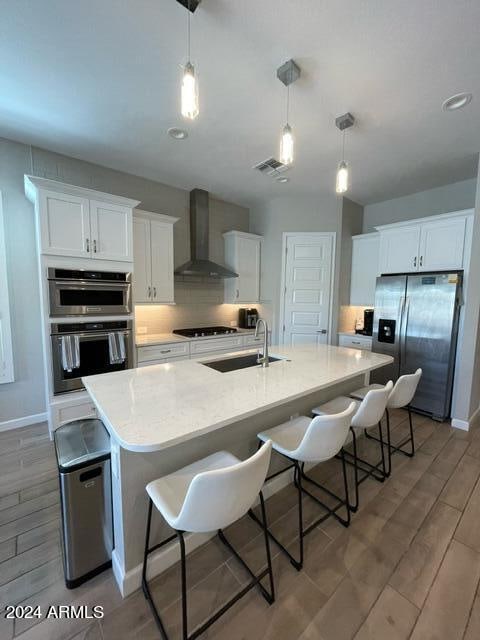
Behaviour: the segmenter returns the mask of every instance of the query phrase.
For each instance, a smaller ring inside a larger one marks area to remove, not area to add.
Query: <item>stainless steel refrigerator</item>
[[[411,404],[412,409],[429,414],[435,419],[444,420],[450,413],[460,308],[462,297],[462,272],[448,272],[381,276],[377,277],[373,333],[373,351],[390,355],[395,359],[393,363],[372,373],[372,382],[386,383],[391,378],[394,382],[401,375],[413,372],[421,366],[423,373],[416,394]]]

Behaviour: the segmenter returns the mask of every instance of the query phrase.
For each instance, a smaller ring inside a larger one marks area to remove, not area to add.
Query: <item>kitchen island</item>
[[[215,451],[226,449],[244,459],[256,448],[256,433],[301,413],[308,415],[313,406],[362,385],[366,374],[391,362],[391,357],[369,352],[323,345],[318,346],[272,347],[270,355],[278,359],[267,368],[255,366],[222,373],[198,361],[186,360],[84,378],[83,382],[111,436],[112,446],[112,479],[115,537],[113,560],[114,573],[122,593],[126,595],[139,587],[147,504],[145,485],[151,480],[171,472]],[[177,548],[167,548],[152,558],[152,576],[158,573],[177,560]],[[160,539],[166,535],[166,524],[155,520],[155,534]],[[187,543],[190,549],[204,542],[206,536],[190,536]],[[280,487],[280,481],[268,488],[272,492]],[[241,353],[235,352],[231,358],[238,358]],[[215,360],[222,360],[228,357],[224,354]]]

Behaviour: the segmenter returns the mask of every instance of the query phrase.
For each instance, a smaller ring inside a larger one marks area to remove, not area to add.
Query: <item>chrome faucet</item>
[[[255,330],[255,339],[258,335],[259,326],[262,322],[264,330],[264,338],[263,355],[260,355],[260,350],[258,353],[257,360],[257,364],[261,364],[263,368],[269,367],[268,341],[268,326],[267,322],[263,318],[259,318],[256,323]]]

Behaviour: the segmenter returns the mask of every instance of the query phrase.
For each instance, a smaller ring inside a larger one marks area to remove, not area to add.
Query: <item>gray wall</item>
[[[250,214],[250,231],[264,236],[262,253],[261,294],[261,312],[268,320],[273,332],[272,340],[275,344],[278,340],[278,318],[279,320],[283,232],[291,231],[296,232],[312,231],[323,232],[337,232],[337,263],[339,259],[339,242],[341,219],[341,200],[333,193],[324,197],[314,198],[300,198],[278,197],[262,205],[251,209]],[[336,321],[338,305],[338,282],[335,287],[334,306],[334,317]],[[339,269],[335,269],[336,275]]]
[[[339,302],[340,306],[350,304],[350,287],[351,275],[352,253],[352,235],[362,234],[364,212],[364,208],[360,205],[352,201],[347,198],[343,198],[342,209],[341,234],[340,268],[339,281]]]
[[[480,167],[479,169],[475,207],[475,218],[473,228],[473,232],[469,275],[465,295],[467,303],[464,309],[463,342],[459,345],[459,368],[457,372],[456,384],[458,391],[458,395],[455,407],[455,418],[468,421],[480,406],[480,287],[479,283],[480,265]]]
[[[467,180],[393,199],[365,206],[364,211],[364,217],[363,232],[372,232],[377,225],[386,224],[460,210],[474,207],[476,190],[476,179]]]
[[[187,191],[135,176],[0,138],[0,188],[3,198],[12,325],[15,373],[15,383],[0,385],[0,422],[35,414],[45,412],[40,321],[40,307],[36,256],[33,205],[24,196],[23,175],[28,173],[139,200],[143,209],[175,216],[180,218],[174,229],[175,266],[189,260],[189,197]],[[224,257],[222,232],[233,229],[249,231],[249,210],[243,207],[211,198],[212,223],[211,234],[211,255],[221,263]],[[189,300],[188,284],[181,284],[181,294],[184,300]],[[223,291],[217,288],[218,305],[223,301]],[[195,299],[195,285],[192,285],[192,304],[202,303]],[[210,296],[207,304],[213,304]]]

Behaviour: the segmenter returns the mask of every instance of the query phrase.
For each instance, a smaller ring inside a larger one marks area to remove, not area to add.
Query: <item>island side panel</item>
[[[128,586],[121,591],[126,595],[140,586],[140,574],[143,557],[148,500],[145,487],[148,482],[176,470],[216,451],[227,450],[244,460],[256,450],[257,444],[256,434],[260,431],[274,426],[289,419],[294,414],[309,415],[313,407],[340,395],[346,395],[363,384],[363,374],[349,380],[257,414],[204,435],[195,437],[188,441],[160,451],[143,453],[129,451],[120,448],[119,480],[113,484],[115,492],[114,501],[117,511],[115,519],[115,554],[118,567],[124,572]],[[171,530],[158,514],[154,514],[151,544],[156,543],[171,534]],[[273,453],[271,467],[271,472],[282,467],[282,459]],[[176,549],[163,564],[163,569],[176,560],[178,555]]]

